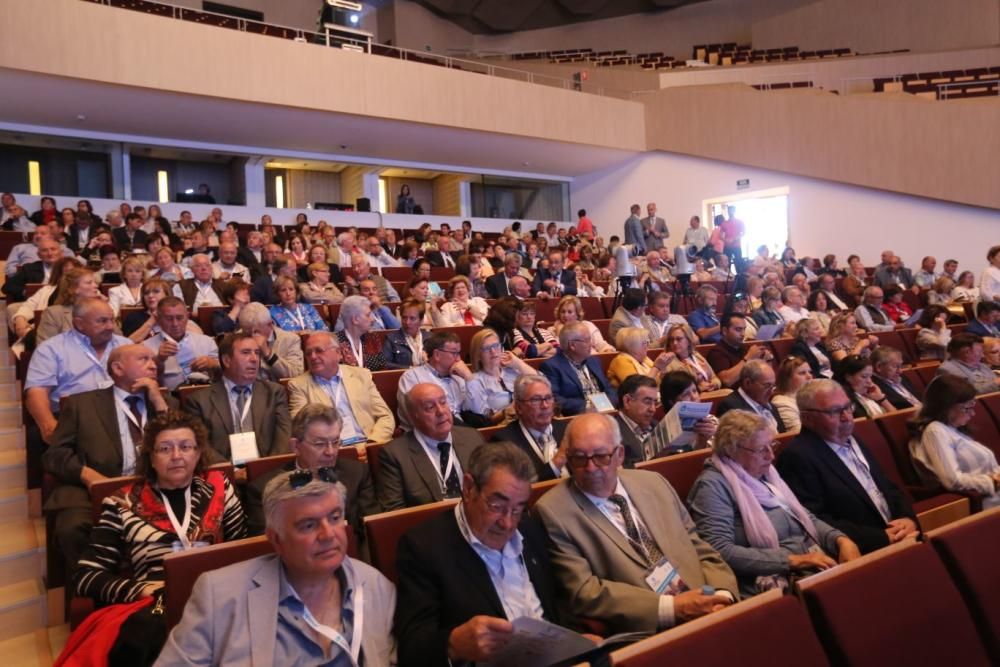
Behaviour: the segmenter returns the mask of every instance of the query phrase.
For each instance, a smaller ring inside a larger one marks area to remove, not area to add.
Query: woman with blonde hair
[[[693,332],[690,328],[684,325],[672,325],[667,331],[664,341],[666,351],[673,354],[675,358],[667,364],[664,372],[682,371],[690,374],[696,379],[699,392],[718,391],[723,385],[714,370],[704,357],[696,351],[697,339]]]
[[[827,349],[833,362],[838,362],[850,355],[868,356],[878,344],[878,338],[872,335],[859,336],[856,318],[852,311],[845,311],[835,315],[831,320],[825,343]]]
[[[54,303],[42,312],[36,331],[36,344],[40,344],[49,338],[72,329],[72,313],[73,305],[83,298],[104,298],[100,291],[95,275],[91,270],[81,267],[65,269],[58,287]]]
[[[306,302],[314,304],[341,303],[344,299],[344,295],[341,291],[330,279],[330,266],[325,262],[314,262],[307,265],[306,269],[309,280],[300,286],[301,296]]]
[[[933,283],[927,294],[928,305],[939,305],[946,306],[950,305],[953,301],[958,300],[953,292],[956,282],[946,275],[940,275]]]
[[[611,362],[607,371],[607,378],[616,390],[626,377],[635,374],[644,375],[650,377],[658,383],[668,365],[676,358],[672,352],[665,351],[660,353],[654,361],[649,359],[647,355],[649,344],[649,332],[643,327],[625,327],[618,332],[616,342],[620,352]]]
[[[571,322],[582,322],[590,334],[592,353],[596,354],[616,351],[614,347],[606,341],[598,328],[590,321],[586,320],[582,303],[578,297],[568,294],[560,299],[555,309],[556,321],[550,329],[554,338],[558,339],[559,333],[565,325]]]
[[[138,256],[129,256],[122,262],[121,275],[123,280],[122,284],[113,287],[108,291],[109,302],[116,318],[118,317],[122,306],[132,307],[141,305],[141,292],[142,284],[145,274],[145,260]]]
[[[475,334],[470,343],[470,364],[473,374],[466,384],[466,393],[462,408],[462,417],[465,424],[479,428],[496,425],[514,418],[513,403],[514,382],[520,375],[535,375],[536,371],[510,351],[503,350],[498,335],[492,329],[483,329]]]
[[[771,401],[786,428],[785,433],[798,433],[801,429],[801,420],[796,398],[798,391],[813,377],[809,362],[800,357],[792,355],[785,358],[779,367],[776,379],[776,389]]]

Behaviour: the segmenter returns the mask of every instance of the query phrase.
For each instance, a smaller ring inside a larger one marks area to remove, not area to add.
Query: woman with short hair
[[[300,286],[302,298],[308,303],[333,304],[341,303],[345,296],[330,279],[330,266],[324,261],[315,261],[307,265],[306,269],[309,280]],[[322,246],[313,246],[321,251],[323,251]]]
[[[785,433],[798,433],[801,429],[801,420],[796,398],[798,391],[807,382],[813,378],[809,363],[802,358],[793,355],[785,358],[779,367],[776,377],[775,393],[772,397],[771,402],[785,426]]]
[[[476,326],[482,324],[489,310],[489,306],[483,298],[472,296],[470,279],[465,276],[457,275],[449,280],[446,289],[445,294],[448,301],[432,308],[432,315],[435,327],[466,326]]]
[[[604,338],[597,326],[585,318],[582,302],[577,296],[567,295],[560,299],[555,309],[556,320],[550,331],[556,340],[563,327],[570,322],[582,322],[590,334],[592,353],[596,354],[616,351],[615,347],[609,344]]]
[[[536,371],[512,353],[503,349],[496,333],[488,328],[475,333],[470,343],[470,366],[473,371],[472,377],[466,382],[466,393],[462,408],[462,419],[468,425],[479,428],[498,425],[514,418],[513,401],[514,382],[520,375],[536,375]]]
[[[617,347],[619,354],[612,359],[606,374],[612,386],[617,389],[628,376],[635,374],[645,375],[658,382],[666,368],[675,358],[674,353],[667,351],[660,352],[655,361],[649,359],[648,355],[649,343],[649,331],[642,327],[627,327],[620,330],[617,335]]]
[[[663,372],[681,371],[689,373],[695,378],[700,392],[708,392],[720,390],[723,385],[714,370],[704,357],[696,351],[697,338],[687,325],[672,325],[668,329],[664,338],[665,350],[674,355],[674,359],[669,362]]]
[[[280,276],[274,280],[274,288],[279,300],[277,304],[270,306],[270,312],[276,326],[286,331],[296,332],[313,331],[329,331],[326,323],[311,304],[300,302],[298,286],[294,279],[287,276]]]

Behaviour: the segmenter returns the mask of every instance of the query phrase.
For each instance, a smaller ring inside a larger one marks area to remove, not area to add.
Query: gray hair
[[[212,261],[210,256],[204,253],[200,253],[192,255],[191,260],[191,264],[193,264],[197,261],[204,261],[210,264]]]
[[[801,387],[796,395],[796,400],[797,406],[801,412],[815,408],[817,396],[821,394],[833,393],[839,391],[843,392],[841,385],[833,380],[825,378],[811,380]]]
[[[783,289],[781,294],[783,303],[787,304],[791,294],[795,292],[802,292],[797,286],[793,285],[789,285]]]
[[[529,388],[535,384],[543,384],[551,391],[551,383],[547,377],[541,374],[531,374],[529,375],[520,375],[515,379],[513,392],[516,400],[525,400]]]
[[[309,427],[314,423],[320,422],[330,426],[337,425],[342,425],[342,418],[334,407],[319,403],[311,403],[304,406],[295,416],[292,421],[290,435],[298,440],[303,440]]]
[[[734,458],[736,450],[762,431],[774,428],[766,418],[751,412],[742,410],[730,410],[720,418],[717,430],[712,445],[713,450],[716,454]]]
[[[704,303],[705,297],[708,293],[718,294],[718,290],[714,287],[710,285],[701,285],[698,289],[695,295],[696,302],[700,304]]]
[[[260,302],[252,302],[244,306],[239,316],[238,320],[240,328],[244,330],[251,329],[256,326],[263,325],[271,322],[271,317],[268,308]]]
[[[366,297],[358,295],[354,295],[345,298],[341,305],[339,316],[345,325],[355,317],[371,310],[371,304]]]
[[[504,261],[504,265],[515,262],[520,267],[523,261],[521,253],[516,252],[509,252],[505,254]]]
[[[863,297],[868,298],[873,295],[875,291],[882,292],[882,288],[876,285],[873,285],[868,287],[864,290]]]
[[[325,482],[315,477],[306,484],[298,488],[291,488],[290,479],[295,471],[289,471],[281,474],[270,480],[263,491],[263,509],[265,517],[265,525],[283,537],[281,530],[283,518],[282,512],[285,504],[289,501],[305,498],[322,498],[334,492],[339,494],[345,517],[346,509],[347,491],[345,486],[340,482],[333,483]]]
[[[578,321],[574,321],[564,325],[560,331],[559,336],[560,347],[565,350],[567,346],[567,342],[571,336],[585,333],[588,339],[590,336],[589,332],[584,324]]]
[[[536,473],[534,465],[526,453],[513,443],[502,441],[485,443],[475,449],[470,456],[467,470],[478,488],[482,488],[488,481],[494,470],[498,468],[505,468],[517,479],[522,482],[533,483],[536,479]]]
[[[772,368],[770,364],[762,360],[754,359],[745,363],[739,374],[739,382],[741,383],[747,380],[757,381],[765,374],[765,369]]]
[[[877,366],[886,362],[894,358],[902,359],[902,352],[894,347],[886,345],[879,345],[871,354],[871,359],[873,366]]]
[[[337,244],[342,245],[346,241],[351,238],[352,234],[348,231],[344,231],[337,235]]]
[[[82,317],[89,313],[94,308],[99,305],[107,305],[107,301],[99,297],[90,297],[90,298],[77,299],[72,308],[72,318]]]

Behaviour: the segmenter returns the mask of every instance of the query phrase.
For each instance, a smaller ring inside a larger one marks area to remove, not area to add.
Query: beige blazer
[[[339,367],[348,399],[356,420],[370,441],[384,443],[392,440],[396,425],[394,416],[375,386],[370,371],[366,369],[340,364]],[[289,406],[293,418],[306,404],[317,403],[332,406],[332,400],[325,390],[316,382],[310,373],[306,372],[289,381],[287,387],[289,394]]]
[[[629,543],[623,534],[577,488],[571,480],[566,480],[542,496],[535,507],[548,532],[553,566],[569,605],[570,614],[597,619],[608,624],[613,632],[658,630],[658,596],[645,582],[647,567],[643,558]],[[666,557],[691,589],[707,585],[731,592],[738,600],[738,585],[734,574],[715,550],[698,536],[693,522],[675,491],[661,475],[647,471],[619,469],[619,478],[650,534]]]
[[[271,347],[271,353],[277,356],[274,364],[270,364],[263,358],[260,363],[259,378],[277,382],[281,379],[295,377],[304,372],[304,359],[301,342],[297,334],[284,331],[274,326],[275,339]]]

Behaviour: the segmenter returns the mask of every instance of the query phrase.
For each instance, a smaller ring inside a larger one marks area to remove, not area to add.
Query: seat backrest
[[[196,320],[205,335],[214,336],[216,332],[214,331],[213,320],[215,312],[225,311],[231,309],[226,306],[199,306]]]
[[[401,375],[406,371],[402,369],[395,370],[377,371],[372,373],[373,383],[393,415],[398,415],[398,410],[397,389]]]
[[[929,541],[940,557],[971,612],[980,634],[990,653],[994,664],[1000,664],[1000,598],[996,594],[1000,589],[1000,568],[996,568],[996,557],[1000,552],[1000,508],[996,508],[972,516],[927,534]]]
[[[916,391],[918,397],[923,397],[926,388],[926,384],[918,369],[919,368],[907,368],[902,370],[902,376],[910,382],[910,383]]]
[[[278,469],[295,460],[296,455],[292,453],[260,458],[248,461],[246,463],[247,482],[251,483],[263,475],[275,469]]]
[[[442,512],[451,510],[457,502],[455,498],[420,506],[401,509],[365,517],[364,522],[366,536],[372,565],[394,583],[397,581],[396,564],[397,545],[401,536],[411,528]]]
[[[478,325],[464,325],[466,326],[445,327],[432,329],[432,333],[453,333],[458,337],[461,345],[462,358],[467,361],[470,359],[469,353],[470,349],[471,341],[474,335],[484,328]]]
[[[873,423],[883,435],[884,440],[890,451],[900,478],[906,485],[915,486],[923,483],[918,474],[911,457],[909,447],[910,436],[908,426],[908,422],[916,416],[916,408],[888,413],[872,421]]]
[[[102,504],[104,499],[125,485],[138,481],[141,478],[137,476],[125,476],[123,477],[109,478],[93,483],[88,491],[91,499],[92,515],[95,526],[100,517]]]
[[[668,481],[682,500],[686,498],[695,481],[702,471],[705,462],[712,454],[712,450],[698,450],[655,459],[635,464],[637,469],[648,470],[658,473]]]
[[[952,664],[964,667],[985,666],[991,664],[969,612],[943,564],[929,544],[911,543],[889,548],[801,581],[799,588],[815,629],[832,663],[857,667],[883,667],[887,665],[933,665]]]
[[[165,613],[168,631],[178,623],[198,577],[203,573],[270,553],[274,550],[265,536],[260,536],[169,554],[163,560],[165,577],[164,600],[166,609]]]
[[[718,612],[705,616],[612,653],[611,664],[615,667],[655,667],[689,663],[694,655],[699,666],[710,667],[728,667],[753,663],[779,667],[820,666],[829,664],[803,606],[795,597],[772,590]],[[747,662],[748,656],[757,656],[757,661]]]
[[[531,494],[528,501],[528,509],[532,508],[539,498],[552,488],[562,482],[562,478],[560,478],[538,482],[531,485]]]
[[[385,443],[368,443],[365,448],[367,461],[371,475],[373,484],[377,484],[380,470],[380,461],[379,457],[381,449],[385,446]]]
[[[976,408],[969,422],[968,427],[973,436],[977,441],[991,449],[1000,461],[1000,430],[998,430],[997,424],[982,400],[978,398]]]

